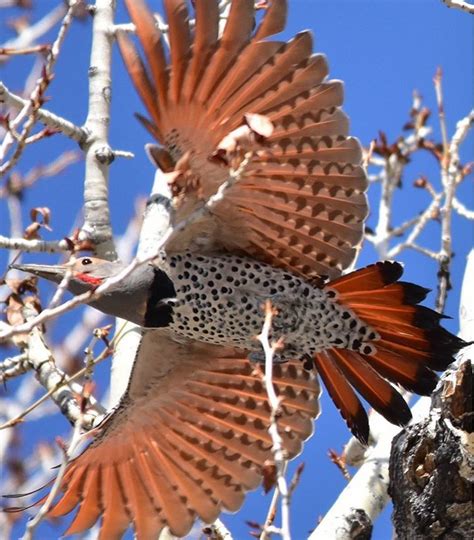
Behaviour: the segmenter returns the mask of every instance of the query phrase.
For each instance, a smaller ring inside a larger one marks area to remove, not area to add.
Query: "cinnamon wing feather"
[[[69,465],[62,483],[62,495],[50,511],[50,517],[58,517],[79,508],[66,534],[80,533],[100,520],[100,539],[120,538],[127,527],[133,526],[139,538],[156,538],[163,526],[168,526],[173,534],[181,536],[187,535],[197,517],[208,523],[216,519],[223,508],[235,512],[242,504],[246,492],[255,488],[261,483],[263,463],[271,456],[272,443],[268,433],[270,411],[261,376],[241,354],[233,350],[190,342],[184,345],[175,342],[161,331],[150,331],[145,333],[137,355],[128,389],[119,407],[100,429],[100,433],[86,450]],[[274,383],[283,400],[280,424],[285,448],[292,459],[301,451],[303,441],[312,434],[314,418],[318,415],[319,386],[314,376],[304,370],[299,361],[274,367]]]
[[[272,0],[255,31],[253,0],[233,2],[222,36],[218,36],[218,0],[196,0],[195,6],[196,23],[190,26],[186,3],[181,0],[168,0],[165,4],[169,27],[171,52],[167,61],[163,52],[163,41],[143,0],[126,0],[130,15],[138,30],[137,34],[143,50],[145,62],[141,63],[137,50],[126,35],[120,34],[118,40],[127,69],[150,115],[150,120],[144,120],[146,127],[164,148],[175,165],[185,155],[187,169],[184,182],[185,197],[176,197],[177,220],[183,219],[215,191],[228,176],[229,168],[210,161],[210,157],[224,137],[243,124],[246,112],[266,115],[274,127],[274,132],[264,145],[253,143],[254,155],[242,178],[213,209],[212,213],[171,239],[168,245],[168,252],[199,248],[200,252],[239,251],[307,277],[317,274],[335,278],[352,262],[361,239],[367,210],[365,173],[360,166],[361,152],[359,143],[348,135],[348,122],[340,107],[344,98],[340,81],[327,81],[327,60],[321,55],[313,55],[311,33],[303,32],[287,43],[270,38],[284,28],[287,8],[286,0]]]

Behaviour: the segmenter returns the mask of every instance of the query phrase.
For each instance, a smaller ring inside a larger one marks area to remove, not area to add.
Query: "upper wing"
[[[49,518],[68,514],[79,505],[79,509],[66,534],[77,533],[91,527],[98,519],[102,518],[99,538],[105,540],[119,538],[131,523],[140,539],[156,538],[163,527],[168,526],[172,533],[180,537],[188,533],[197,517],[208,523],[213,522],[223,508],[235,512],[242,504],[245,492],[258,486],[262,477],[262,466],[267,458],[271,458],[271,439],[268,433],[269,408],[261,377],[255,373],[247,360],[233,350],[196,343],[178,344],[161,331],[148,331],[144,336],[137,354],[129,386],[119,408],[105,423],[100,433],[87,450],[69,465],[62,482],[63,495],[49,513]],[[277,421],[290,459],[300,452],[303,441],[312,434],[314,418],[318,415],[319,386],[314,377],[304,370],[300,361],[274,367],[274,384],[282,398],[282,415]]]
[[[120,34],[119,43],[126,66],[152,120],[142,119],[152,134],[165,147],[154,154],[162,170],[184,172],[179,189],[187,195],[179,200],[177,220],[186,217],[228,177],[228,169],[208,160],[223,138],[244,123],[244,114],[251,113],[266,115],[275,128],[263,147],[254,142],[249,145],[255,152],[242,178],[213,209],[211,213],[172,240],[167,249],[174,252],[197,247],[202,251],[239,251],[307,277],[322,275],[337,277],[353,260],[362,237],[367,210],[365,173],[360,165],[361,151],[358,141],[348,136],[348,119],[340,109],[343,99],[343,87],[340,81],[326,80],[328,70],[325,56],[312,54],[312,40],[310,32],[302,32],[288,42],[265,40],[270,36],[283,30],[286,18],[286,0],[272,0],[258,28],[254,32],[254,0],[233,1],[222,37],[218,38],[218,0],[195,0],[195,24],[191,29],[185,0],[165,0],[169,29],[170,55],[166,55],[161,34],[143,0],[125,0],[135,26],[148,66],[143,63],[135,48],[125,34]]]

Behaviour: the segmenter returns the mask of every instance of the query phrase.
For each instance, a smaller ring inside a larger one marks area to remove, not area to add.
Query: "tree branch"
[[[291,536],[290,531],[290,499],[288,487],[285,476],[287,459],[286,459],[283,445],[283,441],[278,428],[278,418],[280,414],[281,399],[277,396],[273,382],[273,360],[275,349],[280,345],[277,343],[270,344],[269,337],[274,311],[269,300],[265,307],[265,319],[261,334],[258,337],[263,349],[265,356],[265,370],[263,378],[270,408],[270,425],[268,431],[272,440],[272,451],[276,469],[276,485],[281,498],[281,518],[282,522],[281,529],[273,532],[278,532],[283,540],[290,540]]]
[[[7,132],[0,148],[0,162],[5,160],[8,152],[10,148],[16,140],[17,144],[12,156],[0,166],[0,176],[5,174],[14,167],[21,155],[27,138],[37,119],[36,113],[42,103],[43,95],[53,76],[53,68],[56,62],[67,32],[73,19],[74,6],[77,0],[70,0],[56,39],[50,49],[43,69],[42,76],[38,79],[29,99],[18,115],[10,124],[10,128]],[[18,138],[12,136],[23,122],[22,131]]]
[[[69,121],[43,108],[39,108],[36,112],[36,117],[38,121],[47,126],[52,130],[57,130],[61,132],[69,138],[81,144],[87,139],[87,131],[84,129],[75,125]],[[22,98],[10,92],[6,86],[0,81],[0,104],[4,103],[7,106],[16,109],[22,109],[28,106],[29,101]]]
[[[83,147],[85,152],[84,213],[84,222],[79,239],[91,241],[96,247],[97,254],[103,258],[113,260],[117,258],[113,240],[108,199],[109,167],[114,159],[114,154],[108,143],[108,136],[110,121],[111,83],[111,62],[113,38],[109,29],[113,27],[116,2],[112,0],[96,0],[93,10],[93,23],[91,53],[89,72],[89,99],[88,114],[84,128],[88,131],[89,136]]]
[[[459,9],[471,14],[474,14],[474,5],[462,0],[440,0],[449,8],[454,8]]]

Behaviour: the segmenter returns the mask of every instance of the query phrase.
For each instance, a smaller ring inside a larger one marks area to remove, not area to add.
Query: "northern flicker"
[[[303,32],[287,43],[267,39],[283,30],[286,17],[286,0],[270,1],[260,23],[254,31],[254,0],[234,0],[222,36],[218,37],[218,0],[195,0],[195,23],[191,26],[185,0],[165,0],[170,46],[169,62],[153,17],[142,0],[125,0],[148,64],[147,68],[125,34],[118,37],[125,63],[152,119],[143,122],[162,146],[152,149],[153,158],[171,180],[178,220],[186,217],[222,184],[228,175],[226,137],[242,127],[249,114],[266,116],[274,127],[263,145],[249,138],[253,155],[241,178],[210,213],[171,240],[160,260],[140,268],[91,304],[99,310],[140,324],[145,329],[127,389],[118,408],[106,418],[87,450],[69,465],[61,485],[63,493],[48,515],[62,516],[80,507],[66,534],[82,532],[101,518],[100,539],[119,538],[131,524],[140,539],[154,538],[165,525],[178,537],[188,533],[197,517],[209,524],[224,510],[236,511],[242,504],[245,492],[259,486],[264,462],[271,457],[272,440],[268,432],[270,411],[262,382],[254,364],[262,358],[255,336],[260,332],[264,317],[262,306],[269,299],[277,310],[272,329],[274,338],[283,338],[283,348],[278,352],[274,381],[283,403],[279,424],[288,458],[296,456],[313,429],[313,421],[318,413],[318,373],[351,430],[364,443],[369,439],[368,417],[355,391],[390,421],[402,426],[411,419],[410,409],[391,382],[422,395],[430,394],[438,381],[435,371],[444,370],[464,343],[440,326],[441,315],[419,305],[428,290],[399,280],[403,270],[397,262],[381,262],[341,277],[341,272],[351,264],[362,237],[367,208],[360,144],[348,135],[348,120],[341,111],[342,83],[328,80],[325,57],[312,54],[311,34]],[[74,295],[93,288],[121,270],[121,265],[86,256],[76,261],[69,286]],[[21,265],[21,269],[59,283],[66,266]]]

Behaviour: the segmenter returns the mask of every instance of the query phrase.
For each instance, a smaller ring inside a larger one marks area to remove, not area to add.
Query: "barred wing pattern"
[[[170,51],[168,60],[161,33],[143,0],[126,0],[126,5],[135,24],[146,62],[126,35],[121,33],[118,39],[125,65],[152,119],[141,119],[162,147],[155,155],[162,170],[169,172],[183,169],[184,159],[187,179],[184,197],[177,202],[178,220],[187,216],[228,177],[228,169],[209,160],[221,140],[244,122],[244,115],[251,113],[263,114],[273,123],[274,129],[264,146],[254,143],[254,155],[242,178],[208,216],[178,235],[168,246],[169,252],[196,249],[202,252],[241,252],[308,278],[318,275],[336,277],[353,262],[362,237],[367,210],[365,174],[361,166],[361,150],[359,142],[348,135],[348,119],[341,109],[343,90],[341,81],[327,80],[328,69],[325,56],[313,53],[311,32],[298,33],[289,43],[267,39],[285,28],[287,0],[273,0],[254,32],[255,13],[253,0],[233,2],[222,36],[218,38],[218,0],[195,0],[195,25],[190,26],[186,0],[164,0],[168,20]]]

